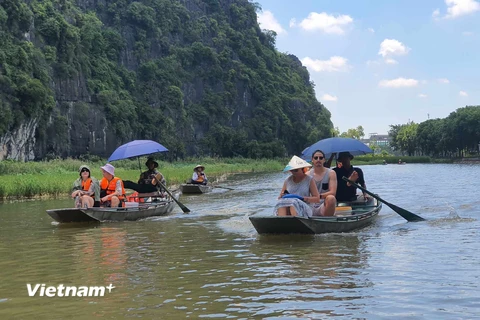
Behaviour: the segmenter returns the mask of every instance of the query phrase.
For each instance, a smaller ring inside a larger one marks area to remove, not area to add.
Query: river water
[[[392,164],[363,167],[368,188],[388,201],[426,218],[426,222],[409,223],[385,205],[374,224],[357,232],[309,236],[259,236],[247,218],[252,214],[270,214],[286,174],[255,174],[237,175],[222,184],[235,190],[216,189],[210,194],[198,196],[182,196],[180,200],[193,211],[186,215],[178,208],[173,216],[153,218],[144,221],[82,225],[54,223],[44,210],[71,206],[71,199],[0,204],[0,319],[77,319],[110,318],[181,319],[185,318],[274,319],[436,319],[480,319],[480,197],[480,165]],[[64,297],[28,296],[27,284],[51,286],[115,286],[102,297]]]

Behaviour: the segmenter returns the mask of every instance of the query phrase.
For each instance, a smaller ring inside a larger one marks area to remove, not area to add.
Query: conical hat
[[[202,168],[202,170],[205,170],[205,167],[202,165],[197,165],[194,169],[194,171],[199,168]]]
[[[284,168],[283,172],[289,171],[295,169],[303,168],[308,167],[308,168],[313,166],[307,162],[299,157],[297,156],[293,156],[286,167]]]

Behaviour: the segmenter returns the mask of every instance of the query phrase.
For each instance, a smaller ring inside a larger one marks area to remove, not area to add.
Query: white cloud
[[[408,79],[401,77],[400,78],[389,80],[381,80],[378,85],[381,87],[399,88],[404,87],[413,87],[418,85],[418,80],[412,79]]]
[[[418,97],[421,98],[427,98],[427,95],[425,94],[419,94]]]
[[[445,0],[447,7],[447,13],[444,17],[448,19],[453,19],[461,16],[471,14],[477,11],[480,11],[480,3],[474,0]]]
[[[285,29],[284,30],[278,21],[277,21],[272,12],[267,10],[268,11],[261,12],[257,15],[257,19],[259,24],[262,29],[271,30],[275,31],[278,35],[287,33]]]
[[[292,28],[296,26],[297,25],[296,23],[296,19],[294,18],[292,18],[289,23],[289,27]]]
[[[372,33],[375,33],[375,30],[372,28],[369,28],[366,30]]]
[[[321,98],[321,100],[326,101],[338,102],[336,101],[338,100],[337,96],[333,96],[328,94],[324,94]]]
[[[366,61],[366,65],[370,67],[370,66],[374,67],[384,65],[382,64],[386,64],[393,65],[398,64],[398,60],[397,62],[396,60],[391,58],[386,58],[388,59],[369,60]]]
[[[444,78],[440,78],[436,80],[440,83],[446,84],[449,84],[450,82],[448,79]]]
[[[480,11],[480,3],[475,0],[445,0],[445,4],[447,5],[447,12],[444,17],[440,17],[440,11],[441,10],[437,9],[433,11],[432,16],[435,20],[446,19],[454,19],[466,15],[471,14],[477,11]]]
[[[378,54],[384,57],[389,56],[398,55],[396,56],[405,55],[411,50],[399,41],[394,39],[386,39],[380,44],[380,48]]]
[[[328,34],[345,34],[345,28],[352,24],[353,20],[350,16],[346,15],[339,15],[335,17],[334,15],[330,15],[324,12],[320,13],[312,12],[304,19],[300,23],[300,27],[308,31],[312,31],[319,30],[324,32]]]
[[[467,97],[468,96],[467,92],[463,91],[461,91],[460,90],[459,95],[463,97]]]
[[[348,71],[350,67],[347,59],[339,56],[334,56],[327,60],[315,60],[308,57],[303,58],[301,61],[303,65],[312,70],[318,72],[344,72]]]
[[[389,58],[385,60],[385,63],[388,64],[398,64],[398,62],[396,60]]]

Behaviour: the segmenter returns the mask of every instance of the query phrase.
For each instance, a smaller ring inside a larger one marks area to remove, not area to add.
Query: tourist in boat
[[[320,195],[320,202],[313,205],[313,216],[333,216],[335,212],[336,204],[337,179],[335,171],[329,168],[324,165],[327,160],[323,151],[317,149],[312,155],[313,168],[308,171],[307,175],[312,176]]]
[[[208,181],[206,174],[204,173],[205,167],[202,165],[197,165],[194,169],[194,170],[190,184],[197,184],[206,185]]]
[[[344,176],[350,180],[360,185],[364,188],[366,188],[363,172],[360,168],[355,168],[351,165],[351,161],[354,157],[348,152],[340,152],[337,161],[342,165],[333,169],[335,171],[337,178],[337,187],[336,198],[337,202],[357,201],[356,187],[345,181],[343,179]],[[367,194],[363,193],[363,200],[367,201],[368,199]]]
[[[290,172],[291,174],[284,182],[281,192],[274,210],[275,214],[279,216],[294,216],[311,217],[313,214],[313,210],[312,205],[320,201],[318,190],[312,176],[307,175],[303,169],[312,167],[308,162],[294,155],[283,171],[286,172]]]
[[[109,207],[117,207],[121,206],[121,202],[125,197],[125,192],[123,182],[120,178],[114,176],[115,167],[108,163],[105,166],[101,167],[103,177],[100,183],[100,195],[101,197],[100,201],[102,206]]]
[[[147,166],[148,170],[141,173],[138,183],[133,182],[129,180],[124,180],[124,186],[125,188],[134,190],[140,193],[149,193],[158,191],[157,187],[157,182],[160,181],[164,186],[166,182],[164,177],[157,169],[159,165],[157,161],[155,161],[153,157],[149,157],[145,164]]]
[[[73,191],[71,195],[74,200],[75,198],[75,206],[78,208],[83,208],[98,207],[100,204],[100,190],[99,181],[91,176],[90,168],[84,164],[79,167],[79,173],[80,177],[74,181],[73,186]]]

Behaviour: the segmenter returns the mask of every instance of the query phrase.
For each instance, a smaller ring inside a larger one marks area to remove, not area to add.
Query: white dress
[[[274,209],[274,213],[276,216],[278,212],[278,208],[287,207],[293,206],[299,216],[307,217],[311,217],[313,213],[312,208],[310,205],[299,199],[291,198],[282,198],[278,200],[276,205]],[[293,182],[293,176],[289,176],[286,180],[286,189],[289,194],[295,194],[303,197],[307,197],[311,196],[310,191],[310,184],[312,177],[307,175],[301,182],[297,183]]]

